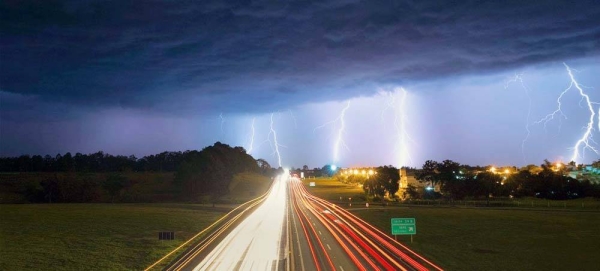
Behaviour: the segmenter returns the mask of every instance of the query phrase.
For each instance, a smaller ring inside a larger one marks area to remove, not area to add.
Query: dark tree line
[[[100,152],[87,155],[77,154],[73,157],[69,153],[55,157],[27,156],[12,158],[0,158],[0,168],[6,173],[0,174],[0,202],[45,202],[49,203],[60,202],[146,202],[177,201],[202,201],[209,197],[213,200],[227,193],[229,185],[236,174],[249,172],[271,177],[284,171],[280,169],[274,169],[263,159],[256,160],[241,147],[233,147],[218,142],[199,151],[195,150],[182,152],[166,152],[137,159],[133,156],[113,156]]]
[[[535,197],[551,199],[568,199],[584,197],[600,197],[600,185],[593,184],[588,180],[578,180],[567,176],[565,168],[557,169],[553,167],[551,163],[546,160],[541,166],[541,170],[532,170],[527,167],[517,172],[509,174],[495,173],[481,167],[473,167],[448,160],[440,162],[429,160],[424,163],[422,170],[416,170],[416,179],[428,186],[439,188],[439,193],[431,190],[425,191],[423,197],[443,197],[448,199],[459,200],[467,198],[512,197]],[[409,187],[406,192],[413,198],[421,196],[413,187]]]
[[[246,153],[245,149],[241,147],[236,147],[232,148],[228,145],[218,142],[211,146],[207,147],[199,152],[194,152],[187,156],[180,165],[175,177],[175,185],[180,188],[183,196],[190,200],[194,200],[201,196],[208,195],[219,196],[227,193],[229,184],[235,174],[245,172],[258,172],[272,173],[263,171],[270,167],[267,162],[261,159],[258,162]]]
[[[188,151],[182,152],[164,152],[154,155],[149,155],[138,159],[134,155],[128,156],[117,155],[115,156],[100,151],[92,154],[86,154],[76,153],[74,156],[68,152],[64,155],[58,154],[53,157],[49,155],[42,156],[40,155],[24,155],[17,157],[6,157],[0,158],[0,172],[124,172],[128,171],[147,172],[173,172],[177,170],[182,161],[196,151]]]

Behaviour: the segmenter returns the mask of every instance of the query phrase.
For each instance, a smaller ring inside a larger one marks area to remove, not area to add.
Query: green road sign
[[[414,218],[391,218],[392,235],[412,235],[416,234],[416,219]]]

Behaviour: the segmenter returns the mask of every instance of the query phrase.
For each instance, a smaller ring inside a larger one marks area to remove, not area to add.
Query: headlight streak
[[[262,204],[247,217],[236,226],[193,270],[266,270],[270,269],[274,266],[278,266],[280,259],[280,244],[285,217],[287,186],[287,176],[279,175],[274,181],[272,186]]]

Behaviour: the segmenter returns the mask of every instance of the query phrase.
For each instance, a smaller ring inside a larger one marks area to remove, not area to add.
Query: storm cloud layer
[[[90,107],[111,107],[134,108],[178,114],[202,114],[208,112],[269,112],[281,109],[300,100],[307,102],[344,99],[361,95],[372,95],[378,86],[436,79],[455,75],[487,73],[536,63],[597,55],[600,50],[600,6],[594,1],[331,1],[296,2],[274,1],[133,1],[4,1],[1,5],[1,60],[0,71],[1,91],[21,95],[20,99],[2,93],[2,117],[16,117],[15,107],[27,107],[23,99]]]
[[[418,166],[428,159],[451,159],[474,164],[524,164],[567,159],[591,115],[581,105],[581,96],[571,90],[563,102],[566,116],[538,126],[535,121],[556,110],[557,98],[570,82],[562,61],[572,66],[594,103],[594,112],[598,109],[600,77],[600,5],[595,1],[278,1],[105,1],[8,0],[0,2],[0,156],[10,155],[105,151],[113,154],[144,155],[170,150],[200,149],[217,141],[250,148],[255,129],[257,141],[252,154],[275,163],[270,118],[272,112],[285,164],[319,166],[336,160],[331,152],[339,126],[312,132],[314,128],[335,119],[347,101],[351,101],[344,136],[349,149],[342,148],[340,163],[348,165],[400,165],[398,155],[408,149],[398,143],[398,112],[407,113],[406,124],[413,139],[410,166]],[[404,106],[392,105],[387,91],[407,88],[409,100]],[[578,162],[589,162],[599,157],[588,148]],[[505,81],[518,74],[523,81],[505,85]]]

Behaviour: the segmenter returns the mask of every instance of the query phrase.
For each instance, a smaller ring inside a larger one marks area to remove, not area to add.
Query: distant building
[[[321,172],[322,171],[313,169],[314,170],[298,170],[299,172],[303,172],[304,174],[304,178],[314,178],[319,177],[321,176]],[[301,175],[301,173],[298,174]]]
[[[399,198],[404,199],[403,197],[405,193],[404,193],[408,187],[410,185],[414,187],[418,190],[424,190],[429,185],[416,179],[416,177],[413,172],[409,173],[407,172],[406,168],[402,168],[400,169],[399,170],[400,177],[399,184],[399,189],[397,193],[396,194]],[[436,192],[440,192],[440,187],[439,185],[435,185],[432,189]]]

